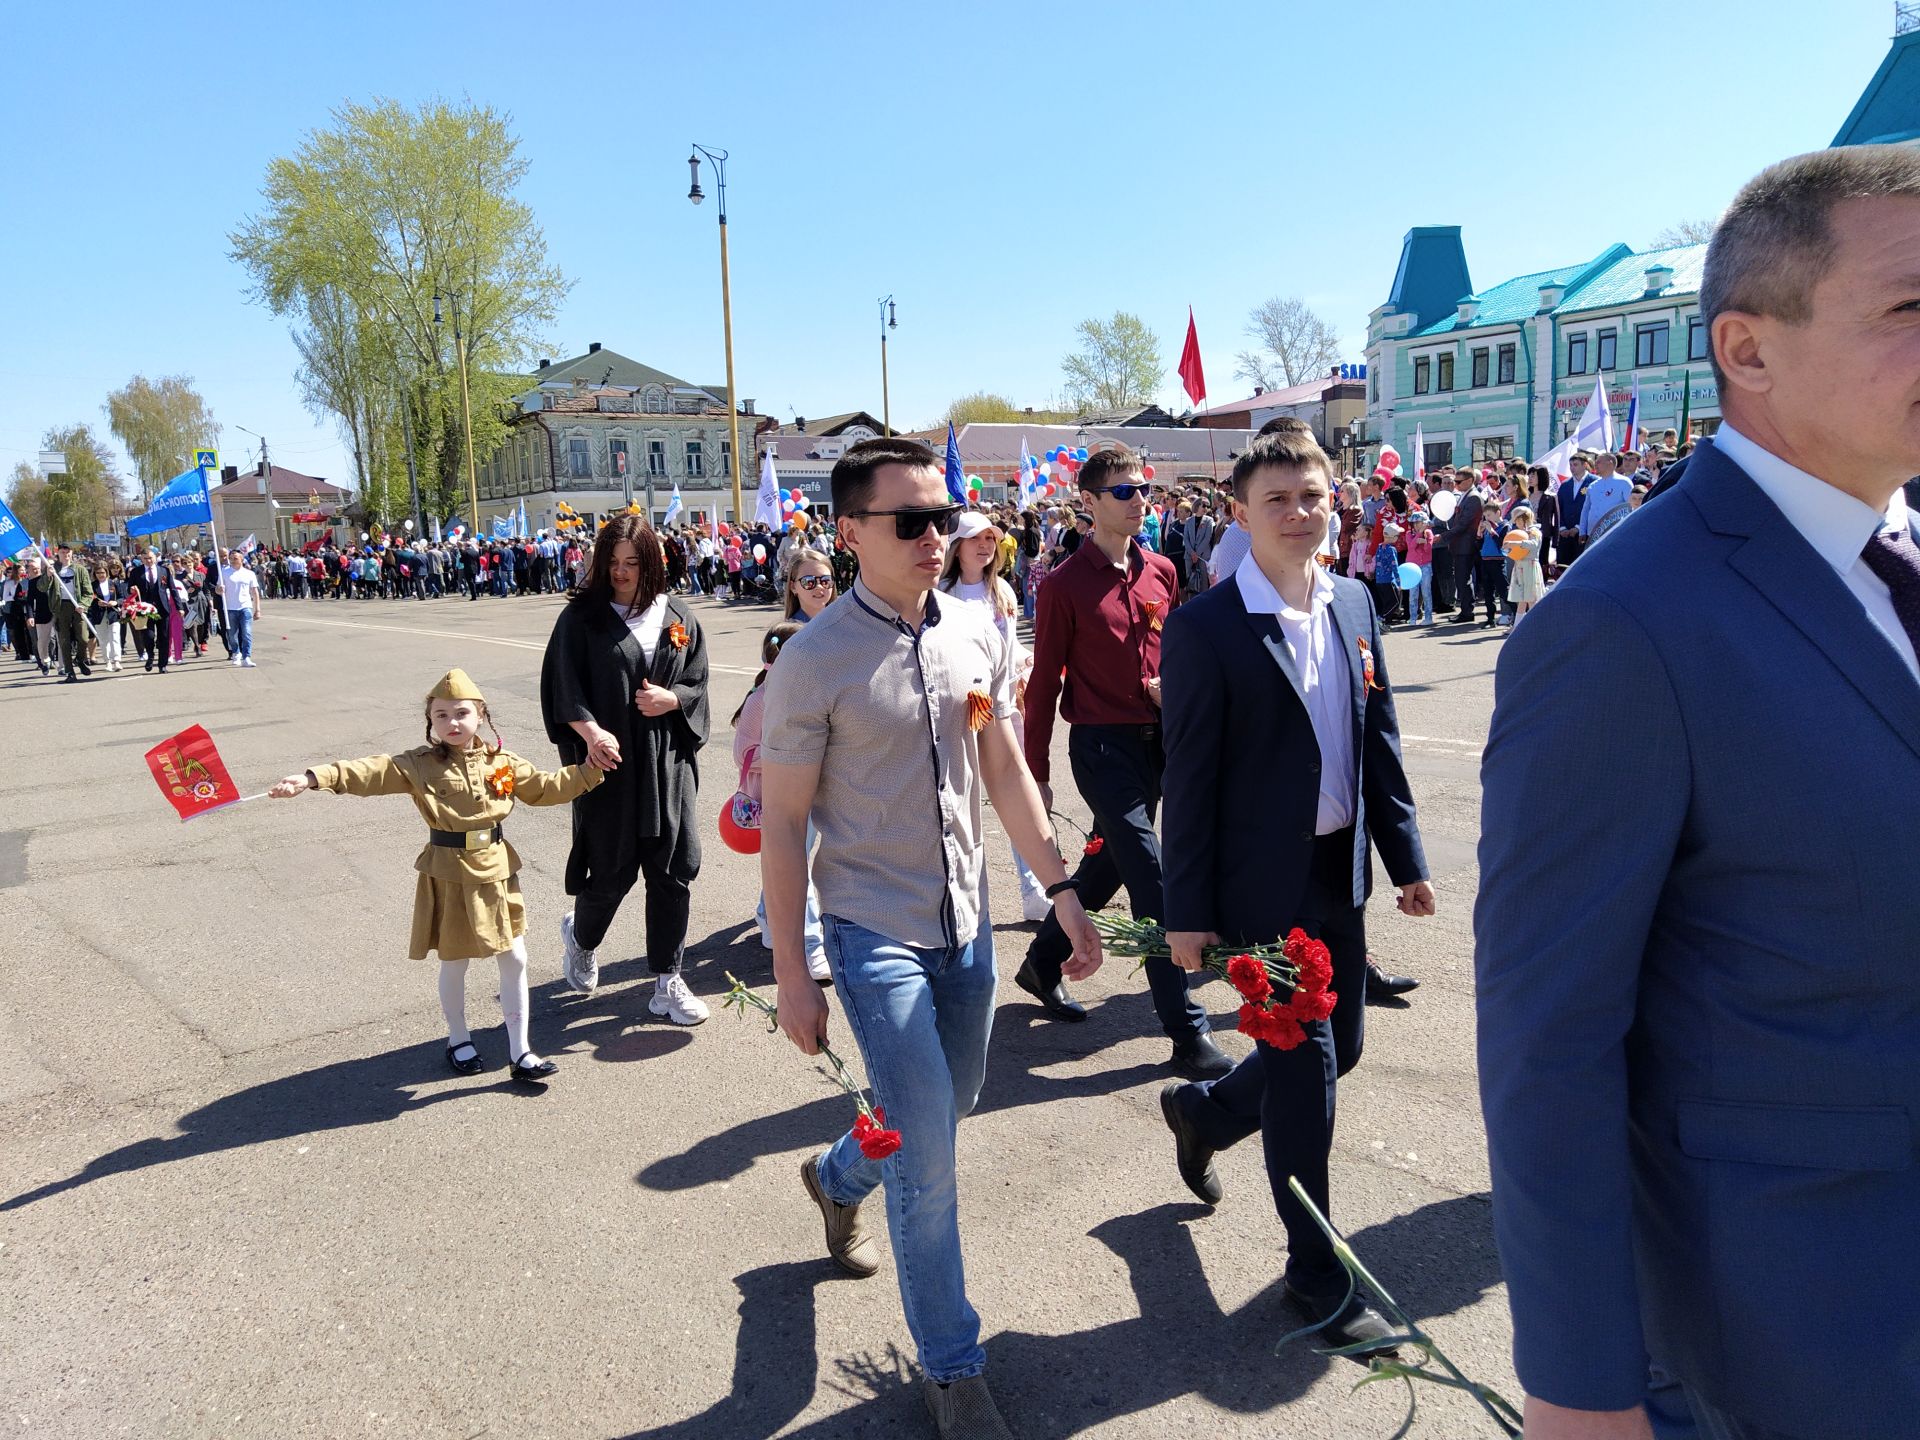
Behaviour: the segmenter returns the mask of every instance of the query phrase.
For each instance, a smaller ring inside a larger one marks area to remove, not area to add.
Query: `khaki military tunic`
[[[508,817],[516,801],[532,805],[562,805],[599,785],[604,773],[582,763],[546,773],[509,752],[476,746],[457,754],[429,744],[396,756],[379,756],[312,767],[316,788],[341,794],[361,796],[408,794],[431,829],[475,834],[490,831]],[[510,843],[498,839],[462,849],[428,843],[416,861],[417,883],[409,955],[418,960],[436,951],[442,961],[480,958],[510,950],[513,940],[525,933],[525,912],[517,877],[522,861]],[[496,774],[511,775],[511,792],[502,796]]]

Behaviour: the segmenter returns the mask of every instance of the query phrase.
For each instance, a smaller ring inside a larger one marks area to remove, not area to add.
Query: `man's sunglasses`
[[[829,575],[812,574],[795,578],[793,583],[799,589],[809,591],[820,589],[832,589],[834,585],[833,577]]]
[[[1124,483],[1105,487],[1091,488],[1088,493],[1105,494],[1123,502],[1128,502],[1137,496],[1150,497],[1151,485],[1144,483]]]
[[[956,504],[936,507],[909,508],[883,511],[865,510],[847,512],[851,518],[873,518],[892,517],[897,538],[903,541],[918,540],[931,525],[943,536],[952,536],[956,531],[964,507]]]

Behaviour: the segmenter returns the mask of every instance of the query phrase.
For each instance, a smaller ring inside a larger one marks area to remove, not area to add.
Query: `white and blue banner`
[[[496,516],[491,523],[491,533],[493,539],[507,539],[511,536],[512,523],[508,515]]]
[[[175,477],[155,497],[147,513],[127,520],[126,530],[129,535],[148,535],[187,525],[211,522],[211,507],[204,470],[194,469]]]
[[[0,558],[11,559],[23,551],[34,547],[33,538],[7,505],[0,500]]]
[[[663,525],[670,526],[674,524],[682,512],[683,508],[683,499],[677,481],[674,486],[671,498],[663,518]]]

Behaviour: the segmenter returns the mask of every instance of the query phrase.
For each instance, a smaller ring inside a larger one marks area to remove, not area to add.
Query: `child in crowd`
[[[426,701],[427,744],[403,753],[316,766],[280,780],[268,793],[275,799],[290,798],[310,789],[349,795],[410,795],[429,827],[429,841],[414,864],[418,873],[409,955],[418,960],[439,953],[438,993],[449,1033],[446,1061],[455,1072],[468,1076],[485,1069],[465,1020],[465,982],[469,959],[496,956],[512,1077],[516,1081],[543,1081],[559,1067],[531,1051],[528,1041],[528,992],[525,912],[519,885],[520,856],[503,837],[502,824],[517,800],[532,805],[562,805],[601,783],[602,771],[580,764],[545,773],[495,743],[487,746],[477,735],[480,724],[494,727],[483,696],[465,672],[455,668],[432,689]]]
[[[734,728],[733,757],[740,771],[739,792],[745,795],[757,810],[762,798],[761,766],[758,755],[763,733],[762,708],[765,682],[784,645],[803,629],[804,620],[785,620],[772,625],[763,636],[762,653],[763,666],[731,722]],[[809,884],[804,929],[808,970],[813,979],[823,984],[831,984],[817,894]],[[755,913],[763,945],[772,949],[763,891]],[[809,849],[815,839],[809,826]]]
[[[1371,575],[1378,614],[1383,628],[1390,628],[1400,611],[1399,567],[1400,557],[1397,544],[1404,537],[1401,528],[1390,521],[1382,528],[1382,541],[1373,553]]]
[[[1531,507],[1523,505],[1512,511],[1511,526],[1503,541],[1504,553],[1512,568],[1507,596],[1514,608],[1514,625],[1540,599],[1544,586],[1539,557],[1543,537]]]
[[[1433,552],[1434,536],[1428,515],[1424,510],[1416,509],[1409,514],[1409,530],[1406,541],[1406,562],[1419,568],[1420,578],[1416,588],[1409,595],[1409,623],[1432,625],[1435,621],[1432,596]]]

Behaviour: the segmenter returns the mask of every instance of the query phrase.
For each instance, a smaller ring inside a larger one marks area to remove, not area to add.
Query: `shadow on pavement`
[[[1211,1213],[1197,1204],[1170,1204],[1104,1221],[1088,1233],[1126,1263],[1138,1314],[1063,1336],[1006,1331],[986,1342],[993,1388],[1016,1432],[1033,1440],[1063,1440],[1115,1419],[1191,1395],[1238,1414],[1265,1414],[1302,1395],[1335,1360],[1317,1354],[1304,1339],[1274,1353],[1279,1339],[1300,1324],[1277,1279],[1236,1311],[1225,1313],[1214,1299],[1187,1227]],[[775,1435],[807,1408],[818,1386],[813,1292],[831,1268],[820,1261],[762,1267],[738,1277],[742,1298],[733,1391],[701,1415],[626,1436],[623,1440],[737,1440]],[[1471,1306],[1500,1279],[1485,1194],[1436,1202],[1350,1236],[1357,1250],[1412,1315],[1424,1321]],[[860,1401],[856,1406],[786,1433],[788,1440],[833,1440],[846,1436],[923,1431],[927,1423],[908,1359],[892,1349],[836,1359],[831,1387]]]

